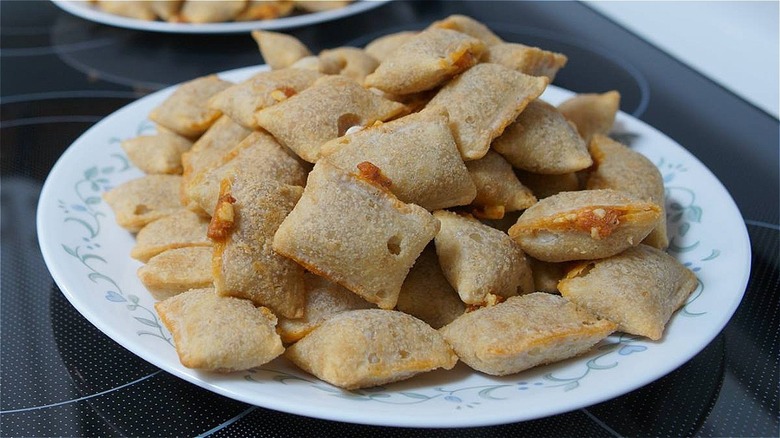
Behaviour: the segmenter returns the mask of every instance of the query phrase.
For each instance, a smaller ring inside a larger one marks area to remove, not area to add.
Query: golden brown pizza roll
[[[213,23],[231,21],[247,7],[247,0],[190,0],[184,2],[179,12],[178,21],[189,23]]]
[[[517,222],[509,231],[509,235],[531,256],[544,261],[553,262],[594,259],[612,256],[630,247],[638,245],[658,223],[662,209],[655,203],[642,200],[627,193],[608,189],[559,193],[541,200],[523,212]]]
[[[500,64],[504,66],[532,76],[546,76],[552,83],[558,71],[566,65],[568,58],[563,54],[548,51],[538,48],[515,43],[501,43],[489,46],[483,58],[484,62]]]
[[[400,31],[376,38],[366,45],[365,50],[366,52],[380,62],[387,58],[392,52],[419,32],[415,31]]]
[[[182,174],[181,154],[191,148],[192,142],[186,138],[173,133],[162,132],[154,135],[143,135],[125,140],[121,144],[130,161],[143,172],[149,174]]]
[[[582,262],[570,270],[558,286],[563,296],[598,316],[613,321],[619,325],[618,330],[628,333],[647,337],[653,340],[660,340],[666,324],[674,311],[680,308],[698,285],[698,280],[692,272],[670,255],[658,249],[645,245],[639,245],[612,257],[594,261]]]
[[[183,208],[179,202],[178,195],[182,177],[178,175],[146,175],[121,184],[104,193],[103,198],[113,210],[117,224],[133,233],[137,232],[148,223],[179,211]]]
[[[302,266],[275,253],[272,248],[273,237],[282,221],[293,208],[304,190],[300,187],[282,184],[266,179],[255,172],[245,171],[222,181],[219,200],[209,226],[208,235],[214,243],[212,270],[217,295],[249,299],[257,305],[269,307],[277,314],[290,318],[304,317],[305,292]]]
[[[285,68],[281,69],[261,72],[247,80],[231,86],[212,97],[209,101],[209,107],[220,111],[237,123],[249,129],[257,129],[258,126],[254,116],[257,111],[287,99],[312,85],[316,79],[322,76],[319,72],[307,70]]]
[[[556,108],[546,102],[537,99],[529,104],[505,132],[492,143],[492,148],[506,158],[512,166],[535,173],[546,174],[557,174],[570,173],[590,167],[592,161],[584,141]]]
[[[540,365],[551,363],[580,355],[588,350],[615,330],[616,324],[606,320],[600,320],[560,296],[538,292],[522,296],[514,297],[496,305],[479,309],[465,314],[440,330],[445,339],[454,349],[461,360],[472,368],[490,375],[510,375]]]
[[[396,310],[409,314],[427,323],[432,327],[437,329],[451,322],[465,312],[466,306],[444,276],[434,247],[430,244],[418,258],[404,281],[397,302]]]
[[[258,125],[273,134],[280,143],[288,147],[304,160],[313,163],[320,159],[320,149],[323,143],[341,136],[352,126],[368,126],[377,121],[384,121],[400,115],[406,111],[406,107],[402,104],[391,101],[367,90],[351,79],[339,75],[322,77],[315,84],[290,98],[256,113]]]
[[[565,101],[558,106],[559,111],[569,120],[575,125],[582,138],[589,141],[594,134],[608,134],[612,128],[620,105],[620,96],[619,92],[615,90],[600,94],[594,93],[579,94]]]
[[[486,155],[480,159],[466,162],[469,174],[477,188],[477,194],[472,203],[484,212],[498,212],[491,218],[498,219],[503,216],[504,212],[523,210],[534,204],[537,200],[531,191],[518,180],[510,164],[500,155],[489,150]]]
[[[351,0],[292,0],[296,8],[298,8],[306,12],[323,12],[331,10],[343,8],[353,1]]]
[[[305,337],[287,349],[285,357],[304,370],[327,382],[345,389],[356,389],[376,386],[407,379],[417,374],[440,368],[451,369],[457,362],[457,358],[440,334],[422,321],[402,312],[376,309],[365,309],[344,312],[330,318]]]
[[[284,348],[278,335],[275,330],[276,318],[270,310],[262,307],[256,308],[251,301],[230,297],[217,296],[213,288],[191,290],[154,304],[155,308],[164,324],[172,334],[177,353],[182,364],[189,368],[220,372],[244,370],[265,364],[283,353]]]
[[[209,221],[201,216],[188,210],[181,209],[176,212],[150,223],[142,228],[137,234],[135,244],[131,250],[130,255],[135,259],[146,263],[151,257],[171,249],[194,246],[212,246],[206,235]]]
[[[463,33],[479,39],[489,46],[502,43],[504,41],[484,24],[468,16],[458,14],[454,14],[442,20],[437,21],[431,24],[429,28],[449,29]]]
[[[215,75],[209,75],[186,82],[180,86],[166,99],[149,113],[150,120],[188,138],[195,138],[201,135],[221,116],[221,112],[208,108],[208,101],[212,96],[229,87],[231,83],[223,80]]]
[[[156,300],[163,300],[191,289],[207,288],[213,286],[213,278],[211,274],[211,268],[212,250],[211,246],[191,246],[167,250],[160,253],[150,258],[148,262],[137,270],[137,274],[141,282]]]
[[[580,179],[576,172],[560,174],[540,174],[524,171],[519,169],[515,169],[515,173],[520,182],[525,186],[529,188],[536,198],[542,199],[564,191],[576,191],[581,189],[580,184]]]
[[[403,203],[382,186],[384,180],[379,169],[369,163],[362,163],[358,174],[347,173],[324,160],[316,164],[309,176],[303,196],[279,228],[274,238],[273,247],[277,252],[298,262],[310,271],[336,282],[382,308],[389,309],[394,307],[404,279],[417,257],[438,231],[439,223],[428,211],[416,205]]]
[[[320,72],[327,74],[340,74],[352,79],[358,83],[362,84],[366,76],[374,71],[379,64],[379,61],[362,49],[351,47],[339,47],[321,51],[318,56],[320,65]]]
[[[392,94],[410,94],[435,88],[460,73],[476,64],[485,49],[484,43],[477,39],[462,33],[445,29],[429,29],[412,36],[384,59],[373,73],[366,77],[364,86],[373,87]]]
[[[156,15],[149,2],[145,1],[123,0],[98,0],[96,3],[99,8],[105,12],[115,15],[141,20],[152,21],[156,19]]]
[[[594,170],[589,174],[586,185],[586,189],[613,189],[627,192],[641,199],[650,201],[658,205],[661,209],[659,223],[642,242],[660,249],[665,249],[669,243],[666,226],[665,199],[665,191],[663,183],[663,178],[658,169],[651,161],[641,154],[604,135],[595,134],[589,145],[589,149],[595,164]]]
[[[176,19],[184,0],[152,0],[148,2],[150,7],[157,17],[165,21],[171,21]]]
[[[483,63],[476,65],[446,84],[431,100],[426,107],[441,106],[448,110],[455,139],[464,160],[473,160],[481,158],[486,154],[493,139],[501,135],[505,128],[512,123],[531,101],[537,98],[546,88],[548,81],[546,77],[533,77],[496,64]]]
[[[266,64],[273,69],[282,69],[288,67],[300,59],[312,55],[311,51],[299,40],[294,36],[283,33],[259,30],[255,30],[251,34],[258,46],[260,52]]]
[[[388,189],[402,201],[419,205],[427,209],[432,210],[467,204],[473,200],[476,194],[476,189],[460,156],[449,127],[446,111],[428,110],[412,114],[335,139],[322,146],[322,154],[328,161],[349,172],[355,172],[359,163],[367,161],[379,167],[392,183]]]
[[[295,6],[293,2],[288,0],[249,0],[246,7],[235,18],[236,21],[246,21],[265,20],[281,18],[290,15],[293,11]]]

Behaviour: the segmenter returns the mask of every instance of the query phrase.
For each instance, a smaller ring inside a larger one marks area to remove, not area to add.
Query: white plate
[[[656,162],[666,182],[671,253],[695,272],[701,283],[684,308],[674,315],[661,342],[654,342],[619,334],[611,336],[586,356],[501,378],[478,374],[460,363],[454,370],[433,372],[380,388],[348,392],[326,384],[279,359],[255,370],[225,375],[197,372],[180,365],[169,335],[153,309],[154,301],[134,274],[140,264],[129,257],[134,237],[115,224],[112,211],[99,197],[105,190],[142,174],[130,165],[118,142],[155,129],[146,117],[174,88],[169,88],[139,100],[105,118],[76,140],[54,166],[43,188],[38,206],[37,227],[42,254],[57,284],[76,309],[109,337],[144,359],[169,372],[216,393],[259,406],[307,416],[347,422],[414,427],[466,427],[514,422],[552,415],[591,405],[630,392],[672,371],[701,351],[723,328],[742,299],[750,271],[750,248],[746,228],[736,205],[719,181],[690,153],[653,128],[621,112],[615,128],[637,150]],[[259,70],[257,66],[223,73],[225,79],[238,81]],[[571,94],[552,86],[543,94],[545,99],[555,104]]]
[[[328,11],[309,13],[269,20],[197,24],[179,23],[170,23],[162,21],[147,21],[125,17],[107,13],[92,5],[87,0],[51,0],[55,5],[72,14],[87,20],[118,27],[140,30],[173,33],[243,33],[258,29],[273,30],[278,30],[299,27],[334,20],[361,13],[379,6],[391,0],[358,0],[342,8]]]

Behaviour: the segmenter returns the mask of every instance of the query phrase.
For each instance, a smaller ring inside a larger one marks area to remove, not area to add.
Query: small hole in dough
[[[137,204],[134,210],[134,214],[139,215],[141,215],[147,213],[151,211],[145,204]]]
[[[469,236],[469,238],[476,242],[481,243],[482,243],[482,236],[477,233],[470,233]]]
[[[401,237],[394,235],[387,241],[387,248],[390,253],[394,255],[399,255],[401,251]]]
[[[348,130],[352,127],[361,125],[361,117],[353,113],[347,113],[340,115],[337,122],[338,136],[340,137],[345,135]]]

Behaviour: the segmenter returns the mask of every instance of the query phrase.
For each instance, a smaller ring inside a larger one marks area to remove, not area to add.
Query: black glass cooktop
[[[752,272],[744,300],[728,326],[702,352],[675,371],[653,383],[616,399],[561,415],[525,422],[484,428],[428,430],[363,426],[301,417],[244,404],[206,391],[168,374],[125,350],[86,321],[66,300],[49,275],[38,248],[34,218],[40,189],[51,167],[72,141],[103,117],[151,91],[202,75],[262,63],[254,41],[247,35],[185,35],[150,33],[103,26],[70,15],[46,1],[0,1],[0,116],[2,230],[0,318],[0,436],[350,436],[355,435],[414,436],[779,436],[778,391],[780,316],[778,281],[779,182],[778,173],[779,122],[582,4],[574,2],[457,1],[391,2],[368,12],[332,22],[288,30],[315,51],[341,45],[360,45],[379,35],[402,29],[415,29],[453,13],[468,14],[492,27],[503,38],[566,53],[570,60],[554,83],[578,92],[618,89],[622,95],[621,109],[654,126],[684,146],[717,175],[735,199],[747,224],[752,246]]]

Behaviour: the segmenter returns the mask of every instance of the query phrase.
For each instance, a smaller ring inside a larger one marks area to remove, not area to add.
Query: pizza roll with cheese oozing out
[[[303,189],[297,186],[286,185],[265,179],[255,172],[245,171],[222,181],[219,201],[209,226],[208,235],[214,243],[214,250],[212,267],[215,287],[218,295],[249,299],[257,305],[269,307],[277,314],[290,318],[304,317],[305,293],[303,268],[294,262],[275,253],[271,247],[274,233],[301,196]]]
[[[273,70],[286,68],[302,58],[307,57],[312,55],[311,51],[299,40],[295,37],[291,35],[275,32],[259,30],[254,30],[251,34],[258,46],[260,52],[266,64]]]
[[[284,343],[292,343],[298,341],[330,317],[346,311],[359,309],[376,308],[374,304],[368,302],[357,295],[337,284],[317,275],[307,272],[304,276],[304,280],[306,292],[306,300],[303,318],[291,318],[279,317],[277,329]]]
[[[434,239],[436,250],[443,273],[449,282],[455,289],[464,303],[472,305],[481,305],[487,302],[489,294],[506,297],[533,292],[533,279],[530,267],[521,248],[507,234],[483,224],[476,219],[441,210],[433,214],[441,222],[441,229]]]
[[[152,0],[147,2],[156,16],[165,21],[173,21],[177,17],[184,0]]]
[[[293,12],[295,6],[293,2],[288,0],[249,0],[246,8],[235,17],[235,21],[245,21],[266,20],[280,18],[288,16]]]
[[[515,43],[503,43],[489,46],[483,60],[485,62],[500,64],[504,66],[532,76],[546,76],[552,83],[558,71],[566,65],[568,58],[562,54],[548,51],[538,48]]]
[[[192,246],[167,250],[149,259],[150,260],[136,271],[141,282],[156,300],[163,300],[191,289],[207,288],[213,286],[213,278],[211,274],[211,268],[212,250],[211,246]]]
[[[260,110],[282,101],[302,91],[312,85],[322,74],[315,71],[285,68],[283,69],[260,72],[244,82],[233,85],[212,97],[209,102],[210,108],[216,109],[228,116],[234,121],[249,129],[257,129],[258,125],[255,119],[255,113]]]
[[[680,308],[698,285],[698,280],[692,272],[670,255],[658,249],[645,245],[640,245],[609,258],[581,263],[570,270],[558,286],[563,296],[598,316],[612,321],[618,324],[618,330],[628,333],[647,337],[653,340],[661,340],[666,324],[675,310]]]
[[[451,369],[457,362],[457,357],[438,332],[422,321],[402,312],[377,309],[364,309],[341,313],[330,318],[305,337],[287,349],[285,357],[304,370],[327,382],[345,389],[356,389],[376,386],[407,379],[417,374],[440,368]]]
[[[537,199],[541,199],[566,191],[576,191],[581,189],[580,184],[580,179],[576,172],[560,174],[540,174],[524,171],[519,169],[515,169],[515,174],[520,182],[531,190]]]
[[[188,210],[181,209],[175,213],[159,219],[143,227],[137,234],[135,244],[131,250],[130,255],[135,259],[146,263],[151,257],[171,249],[194,246],[206,246],[210,248],[211,244],[206,235],[209,221],[201,216]]]
[[[145,1],[121,0],[98,0],[96,3],[101,10],[113,15],[148,21],[152,21],[156,19],[156,15],[149,2]]]
[[[620,105],[620,96],[619,92],[614,90],[601,94],[593,93],[579,94],[565,101],[558,106],[558,110],[570,121],[575,125],[580,135],[587,143],[594,134],[608,134],[612,128]]]
[[[274,238],[273,247],[277,252],[298,262],[310,271],[336,282],[382,308],[389,309],[394,307],[404,279],[418,256],[439,230],[439,223],[428,211],[416,205],[402,203],[382,185],[387,182],[378,168],[370,163],[361,163],[358,174],[347,173],[324,160],[316,164],[309,176],[303,196],[278,229]]]
[[[180,175],[147,175],[125,182],[103,194],[103,198],[113,210],[117,224],[129,231],[135,233],[149,223],[153,221],[169,215],[182,209],[179,200],[179,189],[182,179]]]
[[[434,247],[429,245],[418,258],[404,281],[398,300],[396,309],[420,319],[436,329],[450,323],[466,311],[466,307],[456,292],[449,283],[443,273]]]
[[[470,176],[477,188],[477,195],[471,204],[479,208],[474,214],[494,219],[500,219],[505,212],[523,210],[534,204],[537,200],[530,190],[521,183],[516,176],[510,164],[498,154],[489,150],[483,158],[465,162]]]
[[[147,174],[182,174],[181,154],[191,148],[192,142],[186,138],[173,133],[162,132],[155,135],[144,135],[125,140],[120,144],[131,162],[142,171]]]
[[[413,31],[400,31],[376,38],[366,45],[365,50],[366,52],[380,62],[387,58],[392,52],[419,32]]]
[[[440,330],[445,339],[454,349],[461,360],[472,368],[487,374],[500,376],[513,374],[536,366],[555,362],[583,354],[614,331],[617,325],[607,320],[600,320],[560,296],[538,292],[522,296],[512,297],[497,305],[481,308],[465,314]]]
[[[613,189],[627,192],[639,198],[653,202],[661,208],[659,223],[642,242],[660,249],[665,249],[669,243],[666,226],[665,199],[665,191],[663,183],[663,178],[658,169],[648,158],[618,142],[600,134],[595,134],[589,145],[589,149],[595,164],[595,169],[589,174],[586,185],[586,189]]]
[[[213,214],[219,195],[221,181],[236,173],[254,172],[259,178],[272,180],[280,183],[299,186],[305,185],[307,174],[307,170],[293,153],[285,149],[268,133],[261,131],[255,131],[246,138],[223,158],[224,163],[201,174],[191,181],[188,191],[189,198],[210,216]]]
[[[429,28],[449,29],[463,33],[479,39],[489,46],[502,43],[504,41],[489,29],[486,25],[470,17],[464,15],[454,14],[442,20],[437,21],[431,24]]]
[[[247,0],[198,0],[196,1],[185,1],[181,8],[178,16],[178,20],[186,23],[214,23],[231,21],[243,11],[247,5]]]
[[[556,108],[546,102],[537,99],[529,104],[505,132],[492,143],[492,148],[503,156],[514,167],[538,174],[556,174],[571,173],[589,167],[592,163],[586,144],[576,131]]]
[[[275,330],[276,318],[270,310],[264,307],[256,308],[251,301],[230,297],[217,296],[213,288],[191,290],[154,304],[155,308],[164,324],[172,334],[177,353],[182,364],[189,368],[220,372],[244,370],[262,365],[281,355],[284,351],[281,341]]]
[[[364,82],[365,77],[376,69],[380,62],[368,54],[365,50],[353,47],[339,47],[337,48],[324,50],[319,53],[318,57],[320,65],[320,72],[327,74],[338,74],[346,76],[360,84]]]
[[[151,111],[149,115],[150,120],[188,138],[196,138],[202,134],[221,116],[221,112],[208,107],[208,100],[214,95],[230,86],[231,82],[225,81],[214,75],[209,75],[184,83],[165,100]]]
[[[366,77],[364,86],[373,87],[392,94],[410,94],[435,88],[453,77],[475,65],[485,50],[484,42],[462,33],[446,29],[428,29],[413,36],[397,48],[384,59],[373,73]]]
[[[476,65],[448,83],[432,98],[426,107],[441,106],[448,110],[455,139],[464,160],[473,160],[481,158],[486,154],[494,138],[498,137],[524,110],[528,104],[539,96],[547,86],[548,79],[544,77],[533,77],[496,64],[483,63]]]
[[[526,253],[540,260],[551,262],[597,259],[612,256],[640,243],[658,223],[662,209],[655,203],[642,200],[627,193],[609,189],[559,193],[541,200],[523,212],[517,222],[509,231],[509,235],[517,242]]]
[[[416,204],[430,210],[468,204],[476,196],[476,189],[460,156],[449,127],[446,112],[426,110],[349,134],[331,141],[322,146],[322,154],[328,161],[349,172],[355,172],[358,164],[366,160],[380,168],[382,172],[392,183],[388,189],[402,201]]]
[[[314,164],[320,157],[320,149],[323,143],[345,134],[350,127],[371,125],[376,121],[384,121],[406,113],[406,106],[381,97],[362,87],[354,81],[343,76],[323,76],[313,86],[286,100],[256,113],[257,124],[271,133],[282,144],[288,147],[304,160]]]

